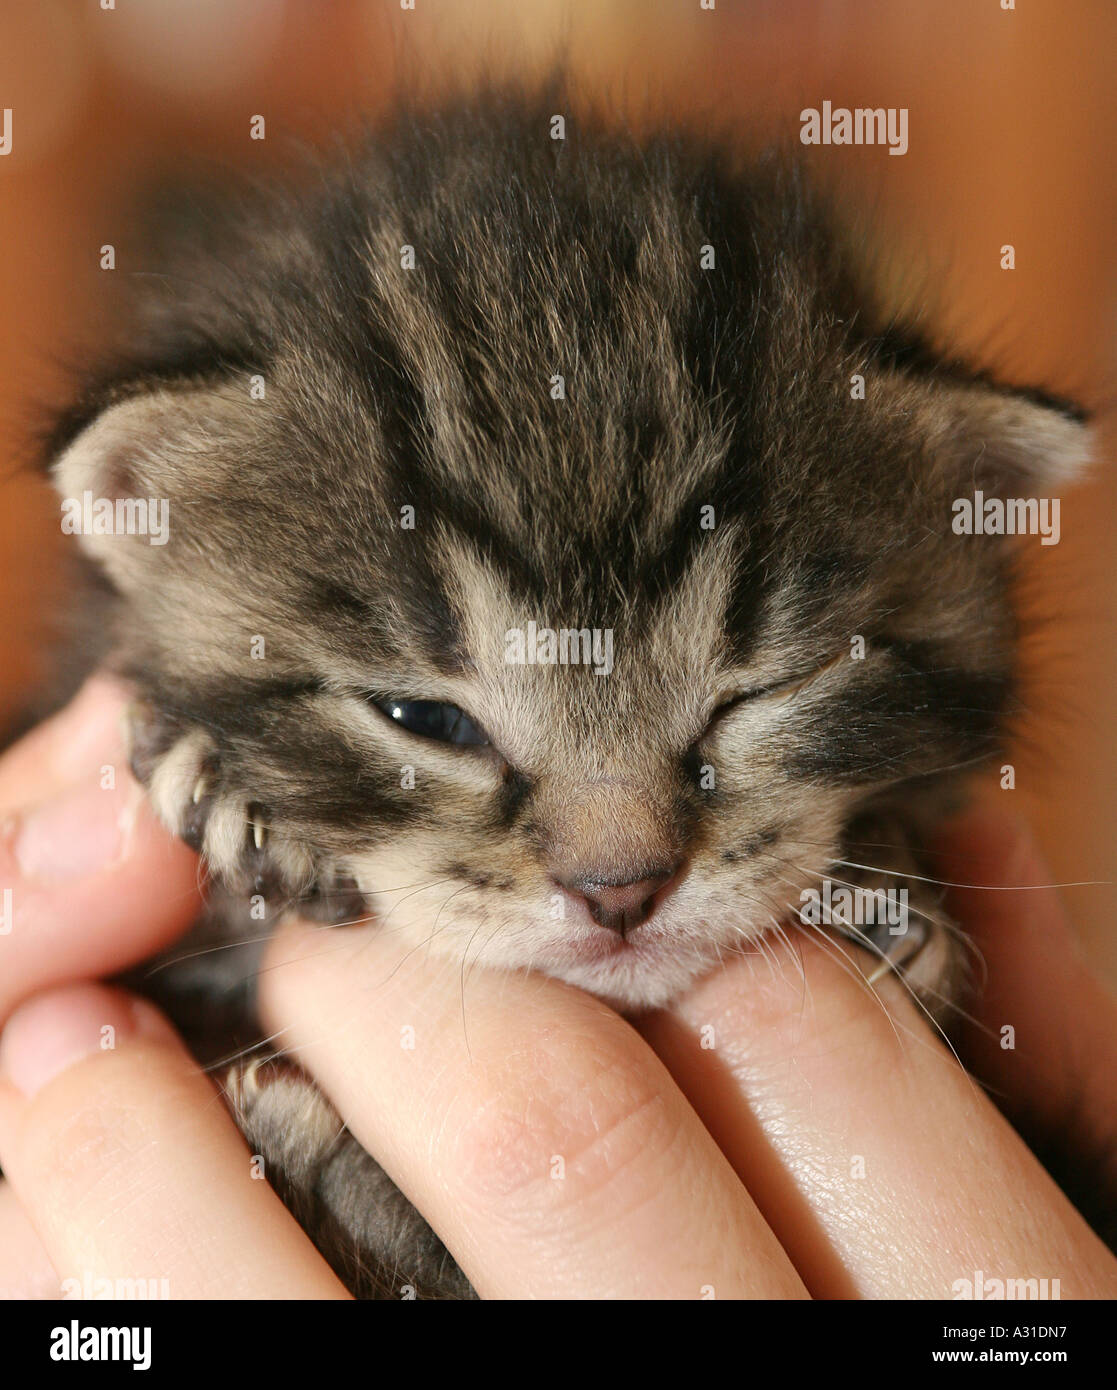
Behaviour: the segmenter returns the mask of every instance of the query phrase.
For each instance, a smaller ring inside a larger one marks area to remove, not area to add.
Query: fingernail
[[[82,984],[62,988],[30,1000],[15,1011],[0,1036],[0,1072],[28,1099],[62,1071],[91,1055],[113,1050],[133,1037],[143,1036],[162,1041],[174,1039],[173,1031],[151,1004],[102,985]]]
[[[124,858],[143,792],[123,769],[115,770],[112,787],[104,788],[99,777],[28,813],[14,827],[14,849],[23,877],[33,882],[54,883],[81,878],[110,867]]]
[[[987,886],[1014,887],[1038,881],[1035,875],[1042,858],[1037,842],[1027,822],[1018,814],[979,804],[970,808],[940,828],[935,838],[936,852],[948,861],[952,877],[957,876],[962,883],[983,884]]]
[[[1051,871],[1047,864],[1041,847],[1030,825],[1022,819],[1015,822],[1015,837],[1008,847],[1004,860],[1002,875],[1005,885],[1011,887],[1035,887],[1051,882]]]

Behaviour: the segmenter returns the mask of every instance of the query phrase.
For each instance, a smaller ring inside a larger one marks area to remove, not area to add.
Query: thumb
[[[51,984],[114,972],[148,955],[183,931],[199,912],[197,859],[159,824],[128,769],[120,723],[126,692],[102,678],[93,678],[63,711],[32,732],[0,758],[0,1019],[30,993]]]
[[[947,881],[973,886],[952,888],[949,906],[983,957],[985,977],[972,1019],[964,1028],[960,1041],[973,1074],[987,1086],[1020,1131],[1080,1206],[1110,1222],[1117,1213],[1117,1117],[1112,1078],[1117,1072],[1117,1000],[1091,968],[1053,884],[1053,876],[1027,824],[1015,817],[980,804],[946,827],[938,845],[938,870]]]

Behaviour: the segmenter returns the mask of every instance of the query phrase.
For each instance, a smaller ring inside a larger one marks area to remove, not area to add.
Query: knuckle
[[[79,1211],[84,1203],[134,1181],[139,1167],[155,1159],[154,1150],[169,1116],[177,1114],[181,1124],[180,1092],[162,1059],[145,1058],[140,1049],[124,1053],[108,1053],[75,1065],[49,1085],[29,1106],[22,1124],[19,1164],[24,1186],[33,1186],[37,1204],[46,1203],[58,1211]]]
[[[459,1098],[442,1131],[451,1137],[444,1161],[453,1184],[478,1206],[514,1217],[518,1211],[535,1214],[542,1207],[565,1205],[597,1196],[649,1152],[661,1154],[670,1150],[675,1127],[662,1079],[642,1058],[597,1056],[561,1061],[550,1055],[524,1071],[510,1084],[497,1084],[484,1095]]]

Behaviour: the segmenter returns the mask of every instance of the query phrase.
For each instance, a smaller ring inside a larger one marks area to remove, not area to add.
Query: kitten
[[[255,194],[154,266],[124,353],[84,388],[52,439],[54,481],[65,499],[166,501],[167,534],[84,534],[83,546],[110,581],[111,663],[138,686],[132,761],[163,821],[202,852],[217,882],[201,939],[257,938],[260,901],[273,919],[291,904],[339,923],[390,914],[398,934],[458,956],[480,939],[486,967],[543,970],[631,1011],[664,1004],[724,955],[783,923],[827,883],[908,895],[906,931],[848,922],[843,928],[900,969],[936,1016],[947,1009],[960,981],[958,937],[926,875],[920,845],[960,775],[996,754],[1016,697],[1010,541],[954,533],[955,499],[1047,496],[1080,469],[1088,442],[1078,410],[1035,392],[1009,390],[935,353],[879,313],[822,202],[780,157],[750,161],[676,132],[643,138],[574,117],[555,141],[547,100],[497,93],[389,123],[357,150],[290,189]],[[468,1282],[394,1186],[294,1068],[260,1058],[234,1066],[226,1087],[239,1122],[287,1201],[352,1288],[361,1295],[469,1297]],[[153,978],[205,1061],[250,1043],[252,949],[195,955]]]

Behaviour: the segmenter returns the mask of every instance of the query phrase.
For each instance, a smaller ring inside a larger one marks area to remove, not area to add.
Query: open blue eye
[[[484,746],[490,744],[487,735],[459,707],[445,702],[383,698],[375,697],[372,702],[390,718],[410,732],[427,738],[458,745]]]

